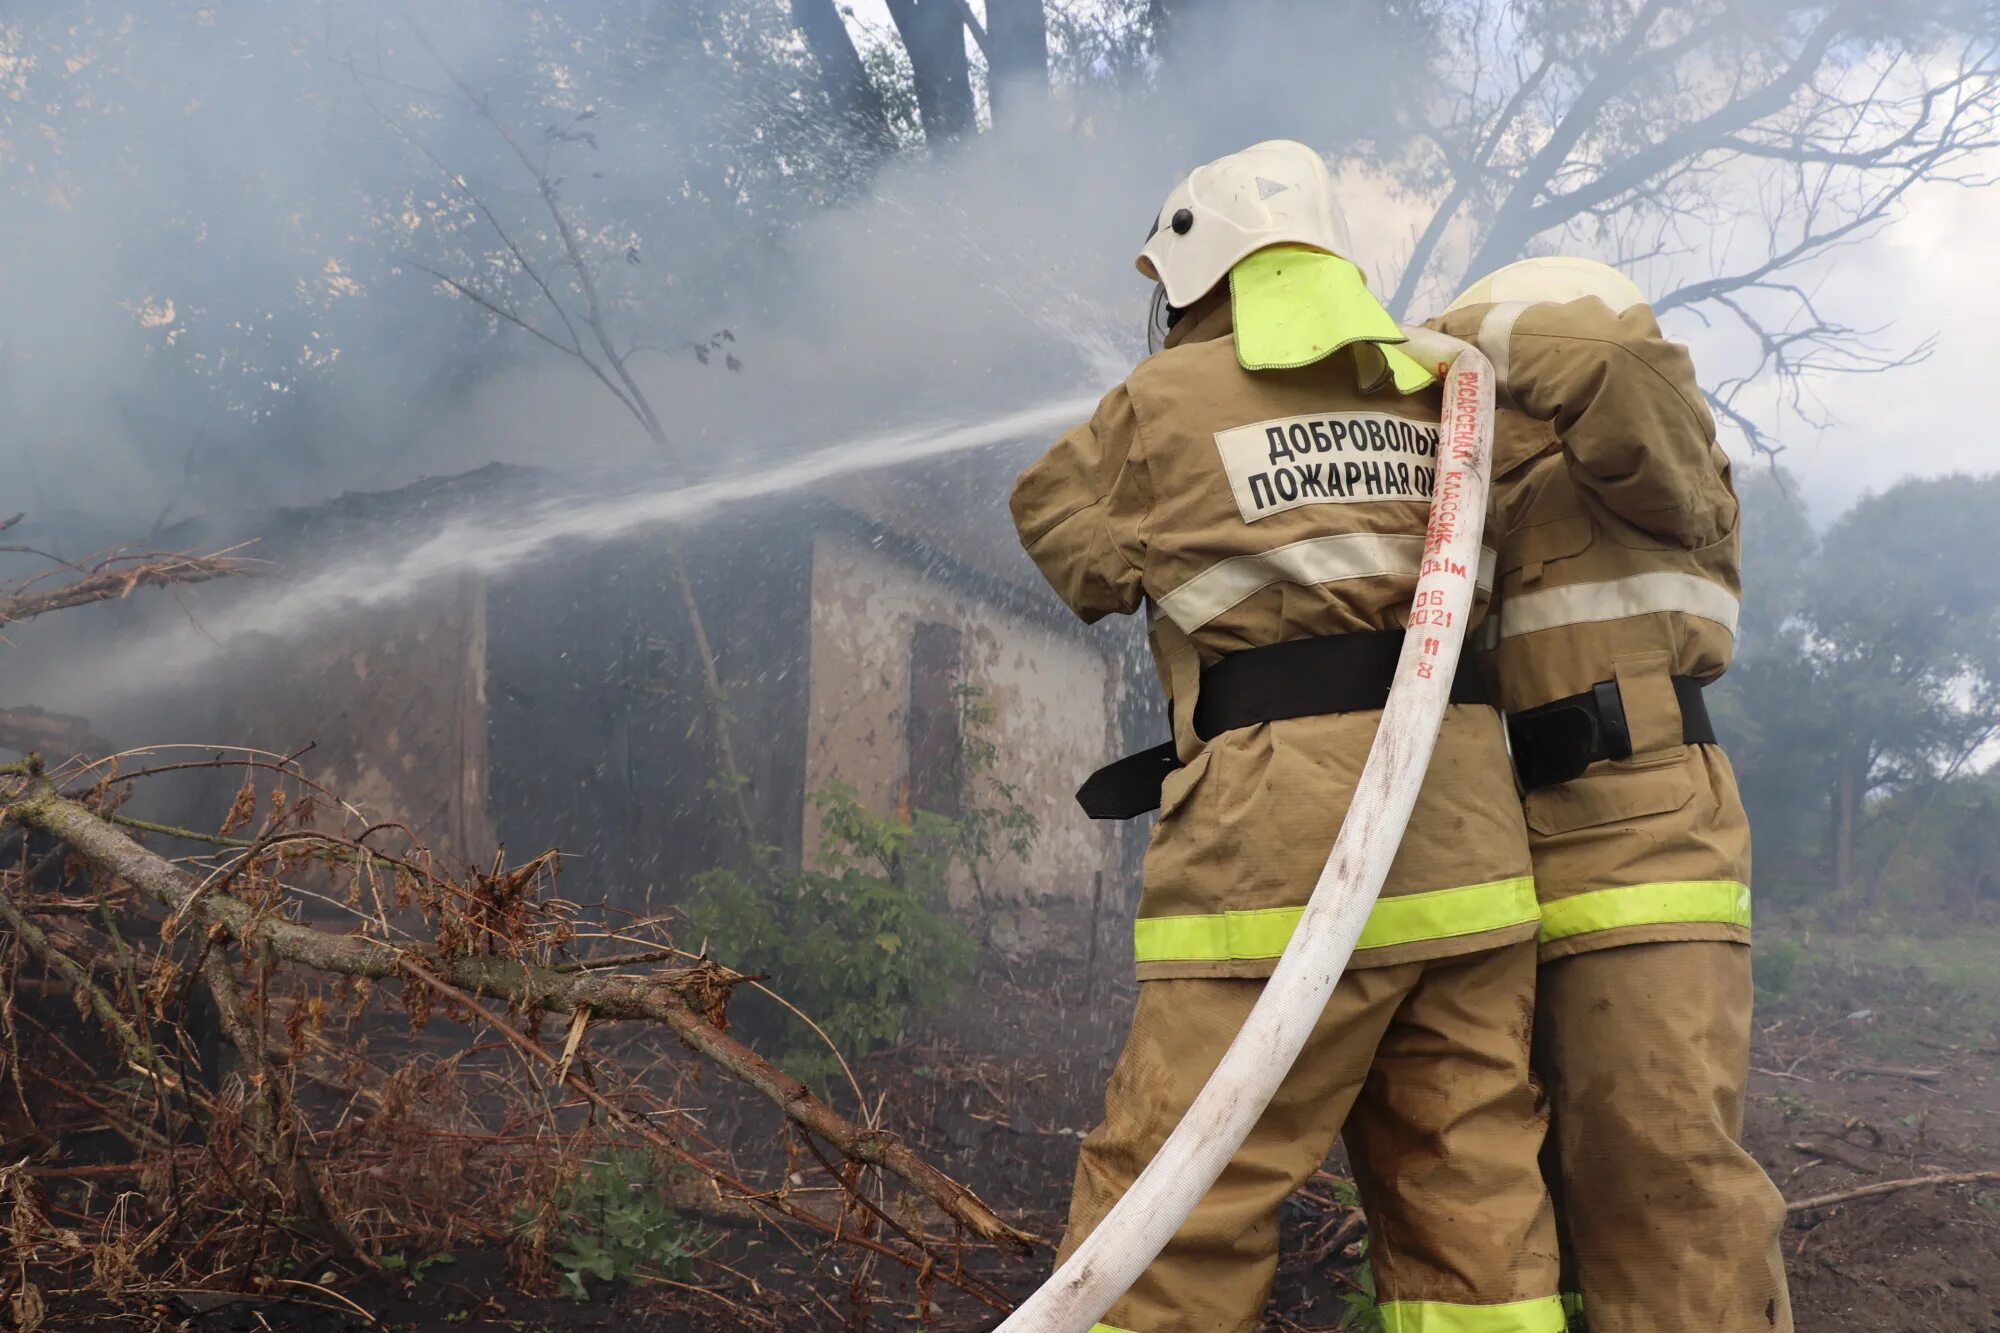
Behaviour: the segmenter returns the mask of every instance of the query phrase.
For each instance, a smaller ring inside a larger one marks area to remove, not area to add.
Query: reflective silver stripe
[[[1680,572],[1658,571],[1609,581],[1580,584],[1538,591],[1503,599],[1499,611],[1500,637],[1504,639],[1566,625],[1608,621],[1652,613],[1677,612],[1713,621],[1734,635],[1739,611],[1739,600],[1721,585],[1701,577]]]
[[[1514,327],[1520,315],[1530,307],[1527,302],[1508,302],[1495,305],[1482,320],[1476,335],[1477,348],[1493,366],[1496,390],[1503,395],[1507,393],[1509,380],[1511,341]]]
[[[1425,539],[1420,535],[1353,533],[1307,539],[1253,555],[1240,556],[1220,561],[1158,599],[1158,608],[1186,632],[1191,633],[1264,588],[1281,581],[1306,586],[1358,578],[1417,577]],[[1490,590],[1495,552],[1482,547],[1477,584]]]

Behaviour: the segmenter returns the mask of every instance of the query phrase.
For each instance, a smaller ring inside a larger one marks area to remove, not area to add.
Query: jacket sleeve
[[[1501,392],[1528,416],[1553,423],[1576,479],[1618,516],[1659,538],[1687,547],[1700,547],[1725,536],[1736,524],[1737,504],[1729,479],[1729,461],[1715,440],[1715,430],[1686,348],[1665,338],[1649,306],[1635,306],[1619,315],[1594,297],[1561,304],[1469,307],[1446,318],[1446,331],[1478,342],[1499,371]]]
[[[1148,506],[1137,419],[1127,390],[1121,385],[1103,399],[1090,421],[1070,431],[1016,479],[1010,508],[1024,547],[1058,594],[1087,623],[1109,614],[1133,612],[1142,601],[1143,525]]]

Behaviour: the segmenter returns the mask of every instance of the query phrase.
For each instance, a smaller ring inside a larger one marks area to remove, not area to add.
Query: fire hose
[[[1402,840],[1440,731],[1473,602],[1489,482],[1494,406],[1493,368],[1477,349],[1429,330],[1412,329],[1405,349],[1426,365],[1445,367],[1439,463],[1409,627],[1388,698],[1349,809],[1293,935],[1248,1017],[1192,1105],[1139,1177],[1055,1274],[997,1328],[996,1333],[1085,1333],[1133,1285],[1185,1222],[1249,1134],[1304,1047],[1350,959]]]

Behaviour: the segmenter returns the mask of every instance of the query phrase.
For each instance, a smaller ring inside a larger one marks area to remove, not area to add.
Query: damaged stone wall
[[[1011,951],[1033,951],[1072,934],[1076,920],[1089,910],[1098,876],[1114,874],[1116,846],[1105,826],[1085,819],[1072,796],[1082,777],[1109,758],[1116,742],[1117,670],[1094,641],[982,592],[973,581],[948,577],[877,548],[859,533],[826,526],[815,538],[812,578],[811,684],[806,764],[806,789],[844,781],[873,809],[890,810],[907,805],[910,784],[908,723],[913,647],[923,624],[957,630],[963,683],[980,689],[997,712],[994,736],[1001,750],[996,775],[1021,787],[1021,801],[1040,823],[1040,833],[1025,864],[1004,853],[985,881],[994,942]],[[975,909],[971,878],[961,875],[950,891],[955,909]],[[805,853],[810,859],[818,839],[814,813],[806,810]]]
[[[366,619],[339,623],[283,646],[266,662],[234,660],[213,692],[218,711],[210,735],[288,755],[310,746],[300,760],[304,770],[372,817],[401,819],[437,851],[462,861],[487,861],[495,840],[487,813],[486,592],[483,582],[469,577],[416,604],[375,610]]]

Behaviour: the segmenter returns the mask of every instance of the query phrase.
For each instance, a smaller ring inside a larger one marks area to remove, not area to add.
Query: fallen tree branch
[[[853,1160],[888,1171],[981,1239],[1022,1256],[1044,1241],[1003,1221],[970,1190],[925,1161],[896,1135],[851,1122],[813,1095],[803,1083],[774,1066],[703,1015],[734,983],[734,975],[709,963],[634,978],[590,972],[565,973],[508,958],[484,955],[425,961],[439,983],[530,1010],[567,1014],[581,1008],[600,1019],[646,1020],[663,1024],[690,1047],[772,1101],[785,1115]],[[46,779],[36,779],[4,807],[5,815],[60,839],[95,870],[124,880],[172,910],[190,915],[208,929],[221,929],[248,949],[328,972],[378,979],[407,976],[411,954],[387,942],[358,935],[340,935],[262,913],[225,892],[205,891],[180,868],[130,838],[78,803],[60,796]]]
[[[573,1067],[567,1057],[557,1058],[520,1030],[477,1003],[473,997],[441,981],[413,959],[406,959],[402,970],[446,998],[466,1007],[532,1060],[554,1070],[563,1083],[613,1120],[673,1159],[737,1191],[736,1200],[720,1195],[698,1201],[698,1206],[722,1210],[732,1221],[754,1216],[754,1208],[763,1207],[808,1224],[846,1242],[894,1258],[901,1257],[870,1238],[847,1232],[839,1225],[798,1207],[781,1195],[760,1194],[699,1157],[639,1117],[616,1104]],[[1001,1295],[964,1273],[937,1272],[938,1277],[999,1310],[1010,1309]],[[926,1257],[926,1272],[935,1256],[928,1245],[902,1231]],[[859,1190],[849,1186],[851,1194],[866,1203]],[[685,1194],[674,1200],[686,1205]]]
[[[1791,1143],[1790,1148],[1795,1152],[1821,1160],[1835,1162],[1863,1175],[1874,1175],[1879,1174],[1875,1167],[1859,1160],[1832,1146],[1816,1144],[1806,1141]]]
[[[467,1010],[503,1036],[525,1056],[555,1070],[558,1081],[604,1112],[611,1121],[634,1133],[677,1162],[714,1179],[718,1174],[714,1168],[682,1145],[607,1098],[568,1060],[551,1056],[537,1042],[478,1003],[474,997],[438,978],[415,960],[404,961],[403,973]],[[701,1197],[684,1191],[675,1193],[671,1200],[676,1206],[733,1224],[756,1220],[755,1207],[739,1198]],[[730,1181],[743,1196],[754,1197],[756,1193],[740,1182]]]
[[[200,970],[215,1002],[222,1034],[235,1046],[246,1067],[253,1148],[277,1182],[289,1182],[307,1215],[346,1260],[366,1271],[380,1273],[381,1267],[328,1203],[316,1175],[300,1151],[299,1115],[288,1084],[271,1065],[261,1025],[245,1003],[231,964],[219,940],[204,951]]]
[[[1798,1213],[1860,1199],[1879,1196],[1927,1185],[1957,1185],[2000,1182],[2000,1169],[1975,1172],[1939,1174],[1888,1181],[1812,1197],[1787,1204],[1787,1213]]]
[[[1942,1070],[1882,1065],[1855,1065],[1843,1068],[1836,1073],[1836,1079],[1852,1075],[1874,1076],[1903,1079],[1923,1084],[1935,1083],[1944,1077]]]

